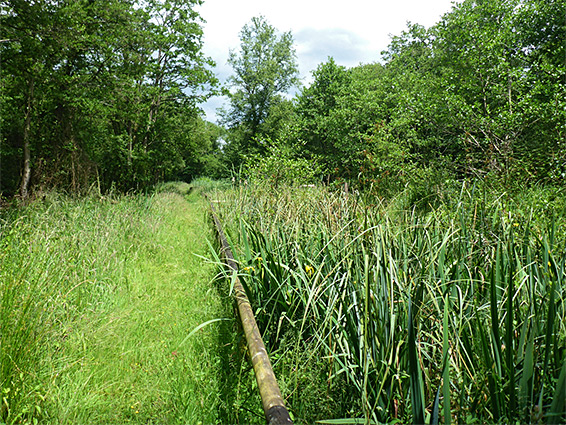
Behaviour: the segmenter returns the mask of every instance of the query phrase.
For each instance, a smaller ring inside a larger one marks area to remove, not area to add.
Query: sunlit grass
[[[53,194],[44,202],[3,213],[0,233],[0,383],[3,401],[0,411],[0,419],[8,423],[32,422],[51,423],[219,423],[231,407],[223,404],[227,375],[222,357],[227,351],[222,346],[230,343],[233,322],[210,324],[187,340],[187,335],[200,324],[217,317],[230,317],[232,313],[211,283],[216,267],[205,260],[209,247],[206,240],[214,238],[206,221],[205,203],[193,194],[188,201],[182,196],[189,193],[186,187],[178,187],[175,194],[166,189],[156,196],[127,196],[74,200]]]

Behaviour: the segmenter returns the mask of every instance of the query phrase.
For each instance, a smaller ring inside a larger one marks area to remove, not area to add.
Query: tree
[[[399,188],[408,174],[424,176],[423,183],[427,185],[437,177],[440,182],[445,180],[443,173],[461,178],[490,175],[511,182],[534,181],[538,182],[563,181],[566,177],[566,56],[564,40],[566,36],[566,2],[557,0],[465,0],[455,5],[435,26],[428,28],[412,23],[400,35],[393,37],[387,51],[383,53],[383,65],[369,64],[348,69],[338,66],[331,58],[313,72],[314,82],[297,96],[295,112],[297,118],[292,136],[306,158],[315,157],[325,165],[331,177],[345,177],[368,182],[374,187],[391,185]]]
[[[22,151],[22,162],[19,189],[20,196],[27,197],[29,184],[31,177],[31,142],[34,120],[37,114],[38,97],[42,94],[43,85],[49,71],[49,63],[50,55],[53,51],[52,41],[49,35],[53,30],[47,17],[47,4],[43,1],[31,3],[23,1],[2,2],[0,12],[0,26],[3,30],[2,37],[2,81],[3,101],[13,105],[15,110],[11,111],[11,121],[4,132],[13,134],[18,126],[18,144]],[[2,124],[6,124],[8,120],[4,117]],[[15,143],[11,143],[12,147],[16,148]]]
[[[566,14],[564,1],[518,0],[500,0],[488,1],[466,0],[458,4],[435,25],[429,29],[413,24],[399,36],[394,37],[384,56],[386,63],[383,78],[389,88],[381,103],[381,114],[388,134],[406,143],[412,160],[420,167],[454,168],[460,177],[491,174],[511,181],[525,180],[548,181],[563,170],[566,163],[564,153],[566,78],[564,45],[565,29],[563,18]]]
[[[339,156],[336,148],[337,138],[333,131],[336,127],[332,125],[333,113],[337,106],[339,97],[344,93],[351,83],[351,77],[345,67],[337,65],[331,56],[326,63],[321,64],[312,73],[314,80],[308,88],[303,89],[297,99],[297,111],[301,121],[301,131],[299,137],[303,142],[306,150],[315,155],[325,155],[333,163],[335,158],[330,158]]]
[[[112,119],[114,137],[122,147],[119,151],[109,152],[114,159],[107,169],[110,174],[116,170],[124,170],[124,176],[115,176],[126,184],[125,188],[146,186],[174,172],[184,173],[185,162],[177,159],[186,144],[187,136],[177,131],[180,114],[189,122],[193,122],[199,113],[197,106],[211,95],[217,82],[210,69],[215,64],[202,53],[202,30],[200,26],[200,15],[194,10],[201,0],[153,0],[139,3],[144,7],[136,10],[142,17],[137,34],[133,35],[132,49],[124,59],[123,70],[132,77],[121,87]],[[167,151],[170,156],[164,158]]]
[[[383,75],[381,109],[381,122],[385,124],[383,130],[395,139],[405,144],[412,161],[423,167],[427,167],[440,160],[451,160],[456,155],[453,140],[453,134],[446,128],[451,119],[446,113],[444,94],[446,82],[439,77],[439,64],[435,55],[434,42],[436,38],[435,29],[427,29],[421,25],[409,23],[407,29],[398,36],[393,37],[387,51],[382,53],[386,62]]]
[[[456,6],[437,26],[435,50],[444,89],[444,101],[452,118],[451,126],[460,136],[469,159],[469,168],[476,173],[493,172],[507,179],[550,180],[552,173],[552,157],[556,158],[563,149],[566,93],[564,82],[566,75],[564,39],[566,35],[564,23],[566,4],[562,1],[519,0],[473,1],[468,0]]]
[[[297,137],[307,156],[316,156],[325,167],[330,176],[339,177],[352,177],[359,176],[368,157],[372,157],[376,150],[385,151],[384,146],[377,148],[374,135],[383,125],[387,111],[385,100],[387,91],[383,65],[375,64],[362,65],[350,69],[337,65],[331,57],[327,62],[319,65],[313,73],[314,81],[309,87],[304,89],[297,99],[297,112],[300,122]]]
[[[146,87],[149,103],[146,119],[147,123],[143,137],[143,143],[146,147],[151,141],[153,128],[159,118],[160,109],[165,102],[178,102],[194,108],[199,103],[206,100],[212,92],[203,90],[204,85],[214,82],[214,76],[208,68],[214,66],[212,60],[203,56],[202,51],[202,30],[198,21],[200,17],[194,9],[195,5],[201,4],[201,0],[150,0],[146,2],[148,51],[145,59],[148,63],[147,74],[149,81],[139,82]]]
[[[254,17],[249,24],[245,25],[240,33],[240,51],[231,51],[228,61],[234,71],[234,75],[230,77],[229,83],[232,90],[229,95],[230,101],[230,109],[223,112],[223,121],[231,131],[229,142],[234,145],[230,148],[237,153],[236,157],[251,151],[261,150],[261,146],[257,140],[265,130],[261,128],[266,122],[270,110],[284,99],[282,95],[298,83],[298,70],[292,36],[289,32],[278,35],[276,29],[267,22],[264,17]]]
[[[18,186],[21,197],[26,198],[32,186],[52,187],[57,186],[76,191],[89,186],[96,177],[106,187],[114,185],[122,189],[139,188],[183,170],[184,162],[178,160],[188,137],[173,130],[172,123],[182,120],[193,121],[199,113],[197,105],[210,94],[215,79],[209,69],[214,64],[202,54],[202,32],[199,14],[194,10],[201,0],[39,0],[33,1],[7,0],[0,2],[1,51],[2,59],[0,74],[2,109],[0,156],[3,170],[0,191],[13,194]]]
[[[519,164],[528,166],[538,181],[553,181],[563,183],[566,179],[566,8],[564,0],[530,0],[522,3],[514,15],[513,22],[515,28],[516,44],[523,47],[517,52],[521,65],[520,73],[523,96],[519,105],[524,124],[515,151]]]

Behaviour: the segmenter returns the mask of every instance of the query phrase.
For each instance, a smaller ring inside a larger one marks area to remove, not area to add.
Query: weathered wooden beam
[[[244,288],[236,275],[234,286],[234,292],[242,325],[245,335],[259,390],[266,419],[269,425],[286,425],[293,424],[283,399],[264,344],[260,333],[249,301]],[[238,267],[212,203],[211,204],[212,215],[221,244],[223,253],[229,268],[237,273]]]

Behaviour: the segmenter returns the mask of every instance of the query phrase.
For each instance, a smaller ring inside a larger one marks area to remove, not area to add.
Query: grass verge
[[[190,332],[208,320],[232,317],[230,304],[211,283],[217,267],[205,260],[212,235],[206,221],[206,206],[199,196],[181,188],[174,193],[168,189],[153,196],[132,196],[73,200],[52,193],[45,201],[19,210],[3,211],[0,232],[0,384],[2,396],[0,422],[13,423],[221,423],[233,406],[226,406],[224,394],[229,379],[224,361],[230,354],[234,323],[230,320],[211,323],[189,336]]]

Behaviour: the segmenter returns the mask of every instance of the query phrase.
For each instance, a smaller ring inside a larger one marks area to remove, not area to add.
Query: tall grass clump
[[[320,188],[283,188],[272,192],[260,187],[239,188],[215,194],[218,204],[237,253],[245,283],[262,331],[275,359],[275,366],[293,414],[306,422],[346,418],[362,418],[365,422],[464,423],[563,423],[566,418],[565,236],[564,193],[539,188],[517,196],[494,192],[465,183],[452,196],[428,208],[405,208],[404,194],[387,202],[374,197],[349,195]]]
[[[85,313],[103,308],[110,300],[109,295],[127,286],[128,282],[123,273],[124,262],[130,257],[136,255],[137,229],[141,220],[150,219],[150,197],[125,197],[114,199],[91,198],[71,201],[62,195],[50,194],[44,202],[37,202],[24,208],[3,210],[0,216],[0,386],[2,397],[0,408],[0,422],[23,423],[43,417],[42,407],[46,398],[49,377],[60,372],[51,370],[56,364],[50,360],[61,347],[70,331],[68,324]]]

